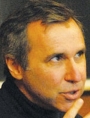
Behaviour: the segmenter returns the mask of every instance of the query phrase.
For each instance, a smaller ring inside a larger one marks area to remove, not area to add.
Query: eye
[[[75,56],[75,58],[78,58],[84,55],[85,53],[85,51],[83,50],[79,51]]]
[[[56,62],[60,61],[64,58],[63,54],[59,54],[55,55],[55,56],[51,58],[51,61]]]

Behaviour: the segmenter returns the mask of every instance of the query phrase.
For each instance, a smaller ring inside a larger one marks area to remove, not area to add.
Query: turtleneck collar
[[[31,118],[62,118],[64,114],[63,112],[48,110],[45,109],[40,107],[33,103],[28,100],[25,96],[18,88],[15,84],[13,80],[7,78],[5,83],[4,83],[2,88],[6,89],[6,90],[10,97],[6,98],[10,100],[13,105],[13,108],[15,105],[16,111],[17,112],[21,114],[21,112],[24,116],[25,114],[25,118],[29,118],[31,115]]]

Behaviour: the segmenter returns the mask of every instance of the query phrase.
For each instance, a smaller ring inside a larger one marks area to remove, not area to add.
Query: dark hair
[[[48,25],[52,23],[64,22],[71,18],[75,20],[78,25],[80,25],[79,21],[76,19],[72,11],[73,10],[68,9],[65,5],[59,3],[54,0],[29,0],[25,6],[21,9],[14,13],[1,25],[0,30],[0,36],[2,43],[2,53],[5,59],[5,56],[16,59],[19,64],[24,68],[22,69],[26,69],[27,65],[27,56],[28,50],[29,52],[31,48],[29,43],[28,42],[26,32],[27,25],[32,22],[36,21],[41,20],[43,24],[47,24]]]

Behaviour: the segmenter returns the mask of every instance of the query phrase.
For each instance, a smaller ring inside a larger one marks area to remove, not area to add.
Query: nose
[[[70,60],[72,61],[68,61],[66,65],[66,69],[65,80],[72,83],[78,82],[82,79],[81,76],[79,66],[76,62],[73,61],[75,60]]]

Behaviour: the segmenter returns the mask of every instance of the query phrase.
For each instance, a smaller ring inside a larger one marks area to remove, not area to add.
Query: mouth
[[[60,93],[66,98],[64,99],[71,100],[75,100],[79,98],[80,96],[80,90],[72,90],[74,91],[64,92]]]

